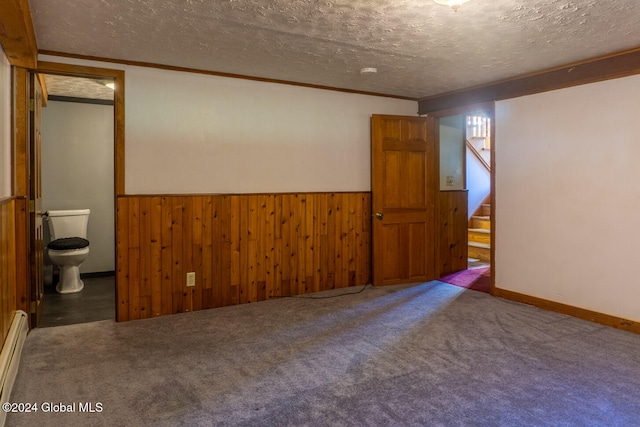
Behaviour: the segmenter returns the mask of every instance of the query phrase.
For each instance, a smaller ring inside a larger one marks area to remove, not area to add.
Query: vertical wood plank
[[[342,218],[344,214],[342,203],[342,193],[337,193],[334,198],[335,202],[335,258],[334,263],[335,285],[336,288],[341,288],[345,285],[343,281],[343,261],[344,255],[343,251],[342,232],[343,222]]]
[[[335,195],[333,193],[327,196],[327,207],[328,211],[327,222],[327,258],[325,263],[327,272],[327,280],[326,289],[332,289],[336,288],[336,258],[338,255],[336,251],[336,218]]]
[[[258,245],[256,240],[249,240],[247,247],[248,258],[247,295],[247,303],[256,302],[258,299],[257,267],[256,269]]]
[[[183,292],[184,282],[183,265],[184,261],[183,254],[183,216],[184,206],[183,197],[171,197],[172,207],[172,231],[171,229],[172,246],[172,313],[179,313],[183,311]]]
[[[276,264],[275,259],[275,231],[276,227],[275,222],[275,197],[272,195],[267,195],[265,202],[265,218],[264,257],[263,261],[264,265],[265,283],[265,299],[269,299],[275,296],[276,289],[275,280],[275,268]]]
[[[150,234],[150,276],[151,298],[151,316],[160,316],[162,313],[162,199],[159,197],[152,197],[150,203],[150,213],[151,217]]]
[[[225,305],[233,305],[238,304],[239,292],[238,286],[232,283],[232,278],[231,265],[232,261],[231,226],[231,211],[232,201],[230,196],[224,196],[222,199],[222,233],[220,245],[221,257],[221,281],[224,287],[224,291],[226,303]]]
[[[161,263],[162,267],[161,288],[162,295],[161,308],[162,315],[172,314],[173,306],[172,300],[173,296],[173,240],[173,200],[169,197],[161,197],[161,204]]]
[[[256,302],[258,298],[257,269],[258,259],[258,240],[259,204],[259,198],[255,195],[249,195],[249,227],[248,258],[247,302]]]
[[[282,203],[283,198],[282,195],[274,195],[274,243],[273,266],[273,295],[277,297],[283,296],[282,291],[282,286],[283,276],[282,272],[283,252],[283,247],[282,232],[283,228]]]
[[[313,292],[317,292],[323,290],[323,285],[321,279],[321,255],[320,246],[321,214],[323,195],[321,194],[314,194],[313,222],[312,233],[313,238],[312,242],[313,258],[312,269],[313,267]]]
[[[239,295],[239,303],[243,304],[248,302],[249,294],[249,250],[248,243],[250,239],[249,220],[250,222],[249,201],[249,196],[242,196],[240,200],[240,251],[239,258],[240,262],[239,267],[240,278]]]
[[[291,205],[290,206],[291,211],[290,220],[290,243],[291,247],[290,270],[290,289],[292,295],[299,295],[303,280],[300,274],[300,269],[304,267],[299,264],[303,263],[303,257],[304,251],[300,250],[299,240],[300,220],[300,208],[301,206],[300,197],[296,194],[290,196]]]
[[[467,235],[468,231],[467,212],[467,191],[442,191],[439,195],[438,235],[439,246],[438,255],[439,259],[438,264],[438,269],[441,276],[447,274],[462,270],[467,268],[467,258],[468,248]]]
[[[241,200],[240,196],[230,196],[230,202],[231,218],[230,227],[231,261],[231,285],[236,287],[239,293],[241,278],[240,257],[241,243]]]
[[[340,232],[341,256],[342,264],[340,268],[341,278],[341,285],[345,287],[349,286],[349,256],[350,248],[349,235],[350,237],[349,196],[345,193],[340,193],[341,213],[341,234]]]
[[[256,265],[255,279],[256,281],[257,301],[261,301],[266,299],[266,286],[267,264],[269,260],[269,255],[267,251],[268,240],[270,233],[268,229],[267,195],[256,195],[257,224],[256,247],[255,261]]]
[[[273,271],[273,297],[280,297],[284,296],[282,290],[282,267],[283,247],[283,243],[282,239],[276,239],[274,242],[274,248]]]
[[[213,196],[212,207],[212,240],[213,244],[212,251],[212,285],[213,307],[220,307],[225,305],[225,284],[223,283],[222,266],[222,254],[221,247],[223,238],[222,225],[223,196]]]
[[[362,223],[363,219],[363,203],[364,197],[358,193],[352,196],[355,201],[354,211],[355,221],[354,229],[355,235],[355,249],[353,254],[355,267],[355,280],[357,285],[363,284],[362,254],[363,248],[362,233],[363,227]]]
[[[203,196],[193,196],[192,199],[192,271],[195,272],[196,279],[195,286],[190,288],[191,298],[191,311],[202,310],[203,270],[203,227],[202,223],[203,207]]]
[[[279,194],[275,194],[277,195],[273,195],[274,203],[274,240],[281,239],[282,237],[282,205],[283,195]]]
[[[280,284],[281,292],[281,296],[291,296],[291,260],[292,256],[291,233],[291,199],[290,195],[286,194],[280,196],[281,200],[281,215],[280,220],[281,242],[281,259],[280,263],[281,267],[281,280]]]
[[[204,196],[202,202],[202,281],[201,279],[203,289],[211,289],[213,285],[212,282],[213,276],[212,278],[213,236],[212,224],[213,208],[213,196]],[[207,306],[203,303],[203,308],[212,308]]]
[[[16,309],[21,309],[28,312],[29,296],[29,290],[27,285],[28,281],[29,268],[28,261],[28,253],[29,231],[27,225],[27,219],[28,215],[27,202],[26,198],[16,198],[14,202],[15,233],[16,239],[14,257],[15,255],[15,274],[13,278],[18,285],[16,288]]]
[[[221,256],[222,254],[221,262],[223,273],[223,281],[225,284],[225,297],[226,305],[234,305],[239,304],[239,286],[231,282],[231,242],[223,242],[221,248]]]
[[[129,268],[129,320],[140,319],[140,268],[139,264],[140,260],[140,229],[139,198],[133,197],[129,199],[129,225],[128,236],[129,258],[128,262]]]
[[[349,277],[349,286],[354,286],[358,283],[356,277],[356,249],[358,238],[360,234],[357,230],[357,219],[356,208],[358,204],[358,198],[356,194],[350,193],[345,194],[349,204],[348,208],[349,216],[348,225],[349,223],[349,229],[347,239],[347,244],[349,256],[349,260],[347,273]]]
[[[149,197],[139,197],[139,212],[140,224],[139,228],[140,232],[139,239],[139,247],[141,248],[140,259],[140,296],[150,296],[150,264],[151,260],[149,251],[151,240],[151,220],[150,203],[151,201]]]
[[[139,197],[139,212],[140,224],[139,228],[140,232],[139,239],[140,255],[140,280],[139,278],[140,288],[139,294],[140,300],[140,318],[146,318],[151,317],[151,252],[151,213],[150,211],[151,201],[150,197]]]
[[[371,264],[372,256],[371,235],[372,223],[373,219],[372,215],[373,213],[372,206],[371,193],[365,193],[363,205],[363,243],[364,247],[363,252],[364,252],[363,259],[363,272],[364,276],[362,284],[371,283],[372,277],[372,269]]]
[[[28,307],[28,292],[26,280],[28,274],[28,270],[26,261],[28,257],[27,247],[28,237],[26,224],[28,215],[26,211],[26,198],[0,200],[0,302],[0,337],[4,340],[8,334],[14,314],[16,309],[22,309]]]
[[[118,306],[117,317],[117,321],[129,321],[129,260],[128,224],[129,218],[128,205],[128,198],[118,197],[116,200],[117,205],[116,212],[116,238],[117,254],[116,263],[117,269],[116,274]]]
[[[183,261],[182,266],[182,278],[183,282],[182,287],[182,309],[186,312],[193,311],[192,288],[186,288],[186,274],[194,271],[193,262],[193,239],[194,235],[193,228],[193,205],[194,197],[186,196],[182,198],[183,206],[182,213],[183,217],[182,226],[182,257]]]
[[[131,197],[128,199],[129,205],[129,211],[128,234],[128,248],[140,248],[140,199],[137,197]]]
[[[317,245],[318,263],[317,267],[319,275],[319,286],[320,290],[325,290],[330,289],[327,276],[328,272],[328,266],[327,262],[328,254],[327,242],[328,200],[329,194],[323,193],[318,196],[319,200],[318,217]]]
[[[129,274],[130,278],[129,293],[129,320],[139,319],[141,317],[140,296],[139,294],[140,290],[139,284],[140,264],[139,266],[140,258],[140,249],[136,247],[132,248],[129,248]]]
[[[314,249],[314,231],[315,215],[314,194],[307,194],[305,197],[306,201],[305,206],[304,232],[303,237],[305,244],[305,293],[313,292],[317,292],[316,283],[314,280],[315,273],[314,262],[315,258]]]

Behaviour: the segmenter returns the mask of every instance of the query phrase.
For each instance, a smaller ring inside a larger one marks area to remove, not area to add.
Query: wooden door
[[[434,118],[373,115],[372,120],[372,153],[373,271],[373,284],[377,286],[404,283],[427,281],[436,279],[436,199],[438,191],[438,177],[435,123]]]
[[[29,173],[29,205],[30,227],[30,268],[31,328],[36,327],[42,311],[42,301],[44,293],[43,268],[43,238],[42,205],[41,164],[41,150],[42,92],[39,80],[35,73],[29,73],[30,96],[29,105]]]

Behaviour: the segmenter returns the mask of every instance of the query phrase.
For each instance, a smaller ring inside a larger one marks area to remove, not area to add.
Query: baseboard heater
[[[0,404],[4,403],[9,401],[12,389],[18,370],[21,353],[28,330],[27,314],[23,311],[19,310],[15,314],[8,333],[7,337],[0,353],[0,382],[1,386],[0,397]],[[0,410],[0,426],[4,426],[6,419],[6,412]]]

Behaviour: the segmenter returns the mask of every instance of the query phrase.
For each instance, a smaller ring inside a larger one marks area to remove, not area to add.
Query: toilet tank
[[[51,210],[46,213],[49,226],[51,240],[68,237],[76,237],[87,238],[87,228],[90,211],[89,209],[84,209],[82,210]]]

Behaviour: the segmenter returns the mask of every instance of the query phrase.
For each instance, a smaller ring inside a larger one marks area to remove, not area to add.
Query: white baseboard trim
[[[4,403],[9,401],[12,389],[18,370],[21,353],[28,330],[28,320],[27,313],[20,310],[15,312],[7,337],[0,353],[0,404]],[[6,412],[0,410],[0,426],[4,426],[6,419]]]

